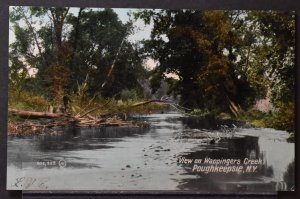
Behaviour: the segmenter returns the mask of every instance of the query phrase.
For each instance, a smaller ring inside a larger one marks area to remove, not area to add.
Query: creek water
[[[236,193],[240,192],[259,193],[274,193],[278,190],[293,190],[294,184],[294,144],[286,141],[289,133],[272,129],[265,129],[245,128],[227,125],[226,128],[208,128],[191,118],[183,118],[182,114],[175,113],[155,114],[137,117],[138,119],[150,123],[150,128],[109,127],[65,129],[63,133],[30,137],[8,137],[7,189],[40,190],[191,190],[206,193]],[[206,172],[194,170],[195,164],[178,162],[183,157],[194,161],[209,158],[213,160],[233,159],[241,161],[237,166],[254,166],[251,172],[251,168],[242,172]],[[249,160],[258,160],[250,165]]]

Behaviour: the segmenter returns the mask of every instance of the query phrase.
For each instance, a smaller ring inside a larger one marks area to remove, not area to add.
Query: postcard
[[[11,6],[9,12],[9,76],[7,190],[84,190],[195,191],[203,193],[275,193],[279,191],[293,191],[295,182],[295,99],[295,13],[282,11],[160,9]]]

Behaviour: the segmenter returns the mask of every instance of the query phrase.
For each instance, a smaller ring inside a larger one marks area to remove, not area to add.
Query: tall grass
[[[83,115],[87,113],[95,116],[108,114],[129,113],[135,113],[146,114],[158,111],[164,110],[166,107],[166,105],[152,103],[145,105],[133,107],[134,103],[135,104],[145,100],[143,99],[139,99],[135,96],[131,99],[127,97],[123,99],[117,100],[114,98],[105,98],[98,96],[89,96],[87,90],[88,88],[86,83],[82,83],[84,84],[78,85],[77,93],[74,93],[69,96],[70,100],[69,109],[66,111],[72,116],[76,116]],[[51,101],[40,95],[34,94],[28,91],[20,90],[9,90],[9,108],[31,111],[40,111],[44,112],[48,111],[49,105],[59,112],[59,107],[63,107],[63,100]]]
[[[8,94],[8,104],[9,108],[13,108],[22,110],[39,111],[47,111],[48,106],[51,104],[45,97],[36,95],[30,92],[26,91],[14,90],[10,90]]]

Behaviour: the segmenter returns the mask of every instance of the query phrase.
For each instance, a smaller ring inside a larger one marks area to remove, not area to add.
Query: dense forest
[[[196,115],[210,114],[219,117],[250,121],[255,127],[269,127],[294,132],[295,75],[295,16],[293,12],[266,11],[218,11],[133,9],[128,14],[130,19],[125,24],[113,9],[99,9],[79,8],[71,12],[69,8],[23,7],[10,7],[10,29],[14,34],[15,39],[9,45],[9,107],[22,110],[49,111],[49,106],[58,106],[62,104],[64,95],[70,99],[69,113],[74,115],[100,107],[97,113],[124,112],[129,113],[134,112],[145,113],[165,109],[164,105],[152,103],[142,106],[135,106],[136,103],[158,99],[165,96],[157,94],[165,89],[164,95],[173,100],[189,114]],[[152,28],[150,38],[135,42],[128,38],[138,31],[144,31],[135,26],[137,20]],[[262,99],[269,99],[271,106],[265,111],[260,111],[255,104]],[[155,60],[156,66],[150,69],[145,67],[145,62],[150,59]]]

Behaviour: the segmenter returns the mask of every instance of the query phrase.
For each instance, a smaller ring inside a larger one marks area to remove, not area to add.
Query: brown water
[[[101,127],[103,128],[67,129],[61,134],[22,138],[8,138],[8,162],[7,189],[40,190],[195,190],[207,193],[230,193],[234,192],[265,193],[273,193],[278,190],[292,190],[294,186],[294,144],[285,142],[288,136],[287,132],[268,129],[242,128],[231,126],[219,128],[205,129],[192,118],[182,119],[182,115],[175,113],[168,114],[154,114],[138,118],[150,122],[151,128]],[[258,165],[255,172],[213,173],[206,173],[193,171],[193,164],[186,164],[177,162],[179,157],[184,157],[188,159],[240,159],[242,166],[244,158],[253,159],[260,159],[264,162]],[[202,134],[206,137],[193,138],[193,134]],[[213,138],[217,142],[213,144],[208,144]]]

